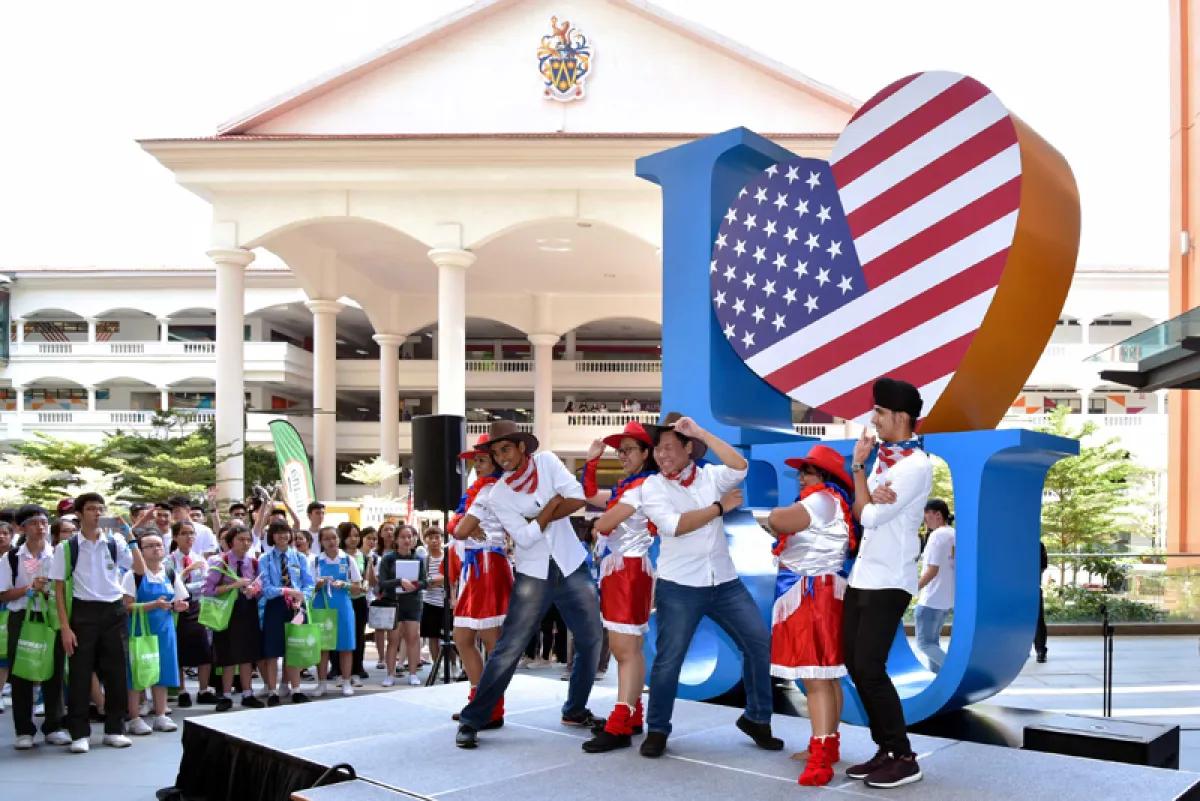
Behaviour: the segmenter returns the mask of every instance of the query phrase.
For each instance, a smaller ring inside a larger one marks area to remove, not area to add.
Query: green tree
[[[1137,465],[1115,437],[1098,441],[1095,423],[1087,422],[1078,428],[1071,425],[1068,408],[1060,407],[1049,418],[1046,424],[1038,429],[1042,432],[1080,440],[1080,455],[1058,461],[1047,473],[1042,511],[1042,538],[1050,551],[1087,553],[1108,551],[1116,540],[1118,533],[1136,527],[1136,510],[1132,504],[1144,494],[1141,490],[1150,472]],[[1065,584],[1066,561],[1059,566],[1059,585]]]

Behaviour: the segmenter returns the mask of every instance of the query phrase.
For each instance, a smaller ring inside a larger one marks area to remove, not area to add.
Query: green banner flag
[[[269,424],[281,477],[288,503],[301,514],[315,498],[315,489],[306,448],[299,434],[291,424],[284,420],[273,420]]]

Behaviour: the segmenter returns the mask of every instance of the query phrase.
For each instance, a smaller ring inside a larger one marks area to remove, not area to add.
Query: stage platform
[[[180,785],[188,798],[229,799],[259,798],[263,787],[309,801],[392,801],[407,798],[515,800],[542,799],[628,799],[652,797],[657,801],[695,801],[699,799],[792,799],[806,794],[832,793],[834,798],[872,796],[925,801],[1039,799],[1062,801],[1200,799],[1200,774],[1069,757],[918,735],[912,736],[926,779],[896,790],[873,790],[840,774],[848,765],[871,758],[875,749],[865,728],[843,727],[840,772],[826,789],[801,788],[795,781],[803,765],[788,757],[806,747],[807,719],[775,715],[774,731],[788,743],[784,752],[762,752],[734,727],[738,709],[688,701],[677,702],[667,755],[657,760],[642,758],[635,747],[601,755],[586,755],[579,746],[589,733],[561,726],[558,715],[567,689],[566,682],[518,675],[508,691],[506,725],[498,731],[482,732],[477,750],[463,751],[452,745],[456,726],[449,716],[464,703],[466,684],[414,689],[302,705],[211,715],[186,721]],[[309,790],[317,776],[338,763],[352,764],[358,780]],[[597,714],[606,714],[613,703],[613,690],[596,688],[589,707]]]

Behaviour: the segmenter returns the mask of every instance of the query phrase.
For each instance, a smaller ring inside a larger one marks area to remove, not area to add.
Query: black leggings
[[[352,667],[352,673],[357,674],[364,672],[364,651],[366,642],[365,631],[368,619],[368,603],[365,595],[351,599],[355,617],[355,646]]]

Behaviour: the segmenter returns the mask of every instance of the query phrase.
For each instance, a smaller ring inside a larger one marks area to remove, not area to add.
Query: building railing
[[[476,436],[488,432],[492,422],[467,421],[466,426],[468,436]],[[533,422],[517,422],[518,430],[528,433],[532,433],[534,429]]]
[[[566,419],[567,425],[573,427],[599,426],[620,428],[631,422],[638,422],[644,424],[657,424],[661,415],[657,412],[588,412],[582,413],[573,412],[562,414]]]
[[[639,373],[651,373],[660,374],[662,370],[662,360],[564,360],[560,363],[572,365],[576,373],[616,373],[620,374]]]
[[[1073,414],[1068,417],[1068,423],[1074,427],[1085,422],[1092,422],[1101,428],[1144,428],[1154,426],[1162,426],[1166,424],[1167,414],[1154,412],[1146,412],[1137,414]],[[1051,418],[1049,413],[1017,415],[1006,415],[998,427],[1005,428],[1021,427],[1033,429],[1048,424]]]
[[[48,427],[70,426],[82,428],[107,427],[150,427],[158,413],[150,410],[76,410],[53,409],[49,410],[0,411],[0,422],[18,422],[23,426],[33,429]],[[185,426],[199,425],[215,419],[215,409],[178,409],[171,410],[176,422]]]
[[[15,358],[32,358],[46,356],[86,356],[93,357],[116,356],[215,356],[215,342],[193,341],[108,341],[104,342],[35,342],[13,343],[11,347],[11,356]]]
[[[535,364],[530,360],[466,360],[465,365],[466,372],[489,372],[512,373],[532,373]]]

